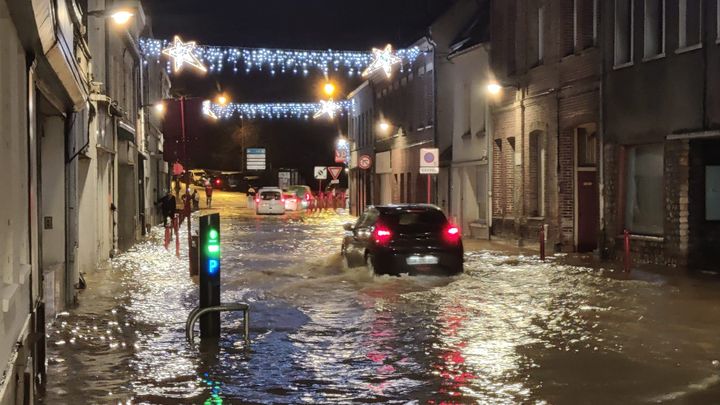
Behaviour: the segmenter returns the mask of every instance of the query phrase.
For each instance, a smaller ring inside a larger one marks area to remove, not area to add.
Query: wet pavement
[[[656,403],[705,404],[720,403],[720,278],[712,275],[689,277],[635,271],[629,278],[607,267],[566,265],[559,255],[542,264],[537,257],[486,251],[467,252],[465,274],[451,278],[421,277],[373,277],[364,269],[346,269],[339,254],[342,224],[349,216],[326,215],[269,217],[257,218],[228,193],[217,193],[216,202],[222,215],[223,301],[251,303],[251,348],[243,347],[241,313],[223,314],[223,337],[217,345],[190,346],[184,338],[185,317],[197,302],[197,286],[187,275],[186,262],[163,250],[160,229],[153,230],[153,237],[86,277],[88,288],[81,294],[79,307],[60,315],[48,331],[48,368],[46,404],[332,403],[484,403],[497,404]]]

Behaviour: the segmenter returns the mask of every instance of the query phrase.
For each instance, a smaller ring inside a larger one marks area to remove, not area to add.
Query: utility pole
[[[183,157],[185,169],[185,179],[186,183],[185,192],[185,201],[183,205],[184,210],[186,206],[190,208],[190,194],[189,190],[190,182],[189,161],[187,153],[187,140],[185,124],[185,96],[180,96],[180,103],[181,127],[181,133],[183,145]],[[188,250],[188,256],[190,261],[192,246],[191,221],[191,209],[186,212],[187,216],[187,228]],[[190,270],[192,272],[192,266],[189,262]]]

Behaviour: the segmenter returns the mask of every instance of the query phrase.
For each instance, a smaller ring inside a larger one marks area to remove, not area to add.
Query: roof
[[[463,29],[458,34],[455,39],[451,42],[450,48],[451,52],[449,57],[452,57],[478,45],[489,41],[490,37],[489,28],[490,24],[489,1],[482,1],[478,10]]]

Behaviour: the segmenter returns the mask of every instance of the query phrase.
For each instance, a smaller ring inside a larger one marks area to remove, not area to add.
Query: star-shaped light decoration
[[[197,44],[193,41],[183,43],[179,36],[175,36],[172,45],[162,50],[162,53],[173,59],[174,65],[174,71],[177,72],[182,68],[185,63],[200,70],[205,73],[207,69],[194,53]]]
[[[204,115],[210,118],[217,120],[219,118],[218,117],[212,109],[212,104],[210,100],[204,100],[202,104],[202,111]]]
[[[334,119],[336,112],[342,108],[338,103],[336,103],[331,99],[327,101],[323,100],[320,101],[320,109],[314,114],[313,118],[318,118],[326,114],[330,119]]]
[[[401,63],[402,59],[393,52],[392,47],[389,43],[384,49],[373,48],[374,59],[372,63],[363,71],[362,76],[366,77],[378,70],[382,69],[388,78],[392,75],[392,67],[396,64]]]

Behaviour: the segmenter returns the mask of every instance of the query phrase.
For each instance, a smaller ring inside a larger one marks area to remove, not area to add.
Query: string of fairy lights
[[[337,116],[345,115],[352,111],[354,107],[353,101],[347,100],[338,101],[328,100],[322,100],[317,103],[230,103],[223,105],[206,100],[202,105],[202,110],[203,114],[214,119],[225,119],[233,117],[237,117],[243,119],[285,119],[289,118],[302,119],[315,119],[323,117],[333,119]]]
[[[288,73],[308,75],[311,70],[318,70],[327,77],[330,71],[337,72],[344,69],[351,76],[358,74],[367,77],[378,71],[384,72],[387,78],[391,77],[393,70],[398,65],[401,72],[405,66],[415,61],[424,52],[418,47],[395,50],[389,44],[382,49],[374,48],[370,51],[299,50],[237,47],[211,46],[199,45],[192,41],[184,42],[179,36],[175,36],[172,41],[146,38],[141,38],[139,42],[145,63],[160,63],[163,56],[167,58],[167,69],[169,73],[181,71],[185,67],[193,68],[201,72],[220,73],[230,66],[235,73],[243,69],[247,74],[254,70],[268,72],[273,76],[278,73]],[[337,115],[344,115],[353,110],[353,102],[335,100],[321,100],[317,103],[268,103],[252,104],[232,103],[220,104],[207,101],[203,102],[203,114],[216,119],[236,117],[247,119],[293,118],[304,119],[325,117],[333,120]]]
[[[311,70],[317,70],[326,75],[333,71],[346,70],[349,76],[360,74],[367,76],[378,70],[383,70],[389,78],[393,65],[400,65],[401,71],[406,63],[411,63],[423,53],[418,47],[395,50],[389,45],[382,49],[374,49],[370,51],[302,50],[215,46],[198,45],[193,41],[184,42],[178,35],[171,41],[146,38],[141,38],[139,43],[146,62],[154,61],[159,62],[164,54],[170,58],[167,63],[168,72],[177,72],[187,65],[204,72],[220,73],[230,66],[234,73],[243,70],[248,73],[254,70],[267,71],[272,75],[279,73],[288,73],[308,75]]]

